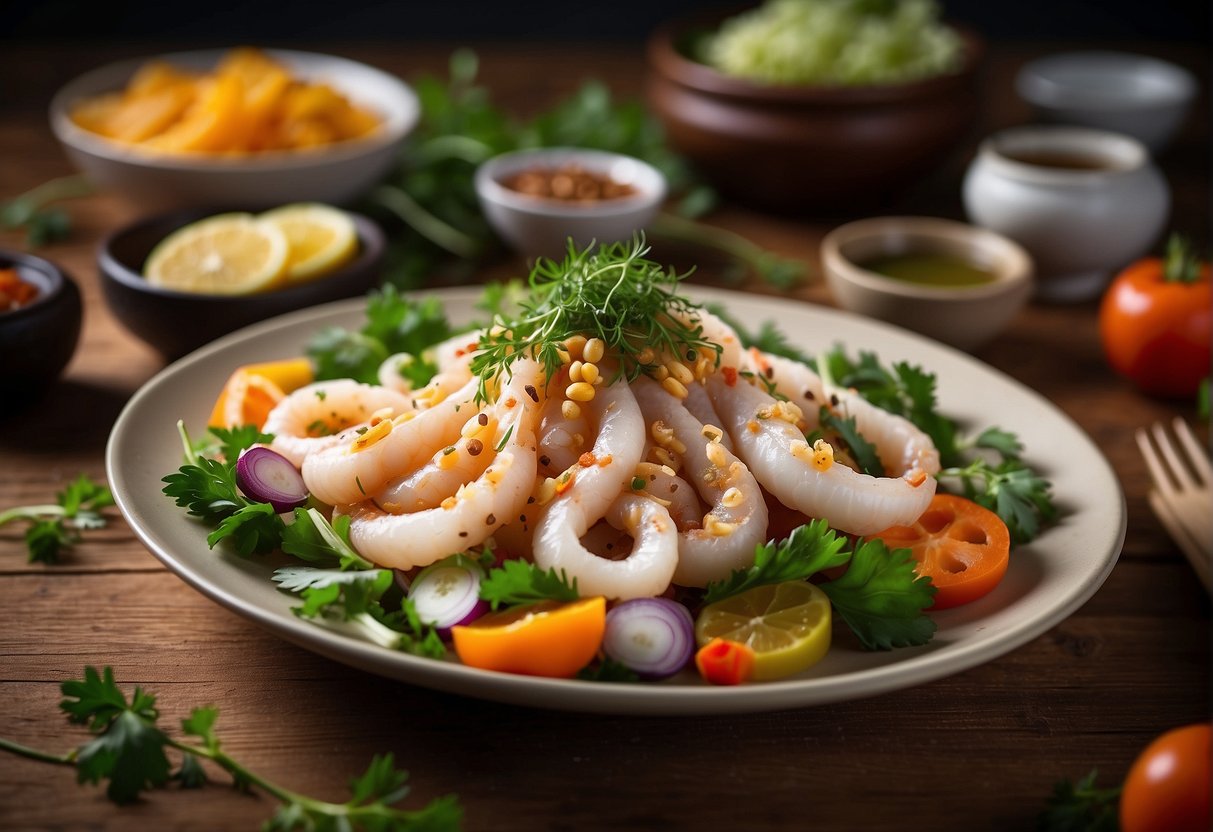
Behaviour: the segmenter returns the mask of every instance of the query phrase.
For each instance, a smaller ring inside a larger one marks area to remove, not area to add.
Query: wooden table
[[[1148,475],[1131,439],[1134,427],[1177,414],[1194,418],[1192,406],[1143,399],[1106,368],[1098,345],[1094,304],[1032,307],[978,357],[1044,394],[1085,429],[1111,460],[1126,494],[1130,527],[1120,562],[1097,595],[1063,624],[993,663],[911,690],[825,707],[724,718],[641,719],[549,712],[457,698],[367,675],[283,643],[193,591],[149,555],[120,518],[79,545],[60,566],[27,565],[17,529],[0,530],[0,736],[50,750],[65,750],[82,740],[56,710],[59,682],[80,675],[83,665],[112,665],[120,682],[154,690],[169,727],[195,704],[216,703],[225,747],[266,776],[306,793],[343,800],[345,782],[377,752],[391,751],[412,773],[416,801],[458,792],[470,830],[610,829],[1029,829],[1055,781],[1099,768],[1103,784],[1118,782],[1141,747],[1165,729],[1210,717],[1209,599],[1146,505]],[[0,507],[45,502],[78,472],[103,476],[103,447],[112,422],[129,396],[163,365],[159,357],[117,325],[101,299],[92,251],[101,235],[138,214],[114,198],[100,196],[74,203],[75,236],[42,252],[66,266],[82,285],[86,312],[81,344],[60,385],[23,415],[0,426]],[[275,809],[272,799],[213,786],[200,791],[157,793],[131,807],[115,808],[96,788],[75,786],[72,772],[0,754],[0,829],[253,829]],[[44,105],[58,83],[104,59],[159,50],[30,49],[0,55],[0,87],[8,98],[0,128],[0,197],[9,197],[69,168],[45,124]],[[639,91],[644,67],[635,48],[482,46],[483,71],[501,103],[529,113],[593,75],[625,95]],[[1209,221],[1208,113],[1202,109],[1162,163],[1174,190],[1176,226],[1203,234]],[[825,221],[760,215],[727,206],[711,219],[787,256],[813,261]],[[980,134],[1030,117],[1010,91],[1014,71],[1034,50],[1002,47],[992,51]],[[369,61],[406,77],[443,70],[448,46],[339,47],[320,48]],[[959,157],[942,175],[891,209],[958,216]],[[817,284],[794,293],[807,301],[830,303],[825,287]],[[1207,67],[1207,51],[1177,56],[1195,68]],[[23,246],[12,233],[0,236],[0,246]],[[515,273],[512,262],[493,274]]]

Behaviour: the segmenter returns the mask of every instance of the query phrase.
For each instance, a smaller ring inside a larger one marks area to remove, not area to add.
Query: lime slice
[[[755,653],[753,676],[755,680],[778,679],[801,672],[822,659],[828,650],[831,638],[831,611],[828,597],[815,585],[805,582],[794,581],[775,585],[761,586],[706,606],[701,610],[696,623],[696,638],[701,647],[717,637],[748,645]]]
[[[288,240],[290,251],[287,269],[287,280],[291,282],[309,280],[332,272],[349,262],[357,252],[358,242],[356,227],[348,214],[330,206],[314,203],[301,203],[284,206],[262,214],[260,219],[279,228]]]
[[[288,246],[286,237],[275,225],[262,222],[248,214],[233,213],[214,216],[186,226],[169,235],[150,254],[145,265],[145,276],[150,284],[180,291],[226,295],[246,295],[277,288],[286,271]]]

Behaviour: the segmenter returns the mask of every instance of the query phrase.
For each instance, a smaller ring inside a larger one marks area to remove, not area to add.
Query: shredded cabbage
[[[957,68],[962,44],[957,32],[939,22],[939,5],[933,0],[769,0],[762,6],[724,21],[718,32],[704,40],[700,47],[699,59],[727,75],[779,85],[863,85],[899,83],[945,73]]]

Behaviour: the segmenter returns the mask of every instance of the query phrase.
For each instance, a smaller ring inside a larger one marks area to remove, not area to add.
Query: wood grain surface
[[[1102,783],[1118,783],[1139,750],[1158,732],[1210,717],[1210,600],[1145,503],[1149,477],[1131,438],[1135,427],[1175,415],[1196,419],[1192,405],[1141,398],[1106,368],[1098,343],[1094,305],[1032,306],[978,357],[1044,394],[1087,431],[1111,461],[1126,495],[1130,525],[1121,560],[1101,590],[1076,614],[1040,638],[984,666],[918,688],[831,706],[735,717],[649,719],[558,713],[463,699],[356,672],[280,641],[194,592],[151,557],[120,519],[80,543],[61,566],[28,565],[18,529],[0,528],[0,737],[60,752],[82,739],[57,711],[58,684],[89,665],[112,665],[120,682],[155,690],[168,726],[199,704],[217,704],[225,748],[260,772],[296,790],[336,800],[374,753],[391,751],[412,773],[415,801],[458,793],[469,830],[694,829],[1019,830],[1031,828],[1054,782],[1099,768]],[[141,214],[113,196],[95,196],[70,205],[76,231],[70,240],[39,251],[69,269],[84,291],[85,323],[79,348],[60,384],[23,413],[0,424],[0,507],[44,502],[79,472],[102,477],[104,444],[113,420],[130,395],[164,364],[111,317],[100,294],[93,251],[104,234]],[[126,808],[113,807],[98,788],[75,785],[73,772],[0,754],[0,829],[208,830],[257,828],[275,810],[271,799],[215,785],[191,793],[169,788]],[[87,49],[27,46],[0,54],[0,200],[71,169],[46,125],[45,108],[52,91],[75,74],[106,60],[162,50],[91,46]],[[536,44],[481,44],[483,74],[499,102],[525,116],[596,76],[624,95],[641,91],[644,69],[640,48]],[[1174,192],[1174,225],[1207,236],[1209,214],[1208,109],[1202,102],[1178,142],[1160,161]],[[726,205],[709,220],[816,267],[818,239],[840,218],[771,217]],[[992,48],[980,129],[973,138],[1031,117],[1010,86],[1018,65],[1049,47]],[[452,44],[327,46],[314,47],[369,62],[407,77],[442,71]],[[961,216],[958,180],[973,142],[942,171],[881,212]],[[1167,55],[1207,74],[1208,52],[1192,50]],[[826,287],[817,282],[793,293],[798,299],[829,304]],[[497,263],[481,276],[517,275],[520,263]],[[20,236],[0,232],[0,246],[24,248]],[[709,268],[694,279],[713,282]]]

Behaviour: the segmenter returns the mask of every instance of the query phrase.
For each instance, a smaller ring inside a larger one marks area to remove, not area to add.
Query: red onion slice
[[[238,487],[249,499],[270,504],[280,514],[304,505],[308,500],[309,492],[300,473],[290,461],[276,452],[264,447],[253,447],[244,452],[238,459],[236,467],[236,479]]]
[[[437,628],[439,635],[445,638],[452,627],[469,623],[488,611],[489,605],[479,597],[480,585],[483,573],[475,564],[448,558],[423,569],[411,583],[408,594],[421,621]]]
[[[665,598],[641,598],[622,602],[607,613],[603,649],[606,655],[626,666],[644,678],[659,679],[674,675],[689,662],[694,652],[694,623],[690,612],[681,604]]]

